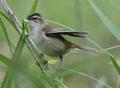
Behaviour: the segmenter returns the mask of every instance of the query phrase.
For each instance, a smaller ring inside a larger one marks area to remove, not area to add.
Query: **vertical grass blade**
[[[39,0],[34,0],[30,13],[31,14],[35,12],[37,5],[37,4]]]
[[[12,44],[8,36],[8,34],[4,24],[2,21],[1,17],[0,19],[0,24],[2,28],[4,33],[9,47],[12,54],[13,54],[12,45]]]
[[[112,31],[112,33],[120,42],[120,31],[118,27],[114,24],[113,23],[103,12],[99,9],[93,1],[94,0],[88,0],[88,1],[95,12],[100,19],[109,30],[111,33]]]

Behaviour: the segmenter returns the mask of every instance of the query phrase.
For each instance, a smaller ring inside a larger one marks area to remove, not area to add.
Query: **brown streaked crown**
[[[34,20],[32,21],[39,20],[41,21],[42,20],[41,16],[42,17],[40,13],[34,13],[27,16],[28,21],[29,20]]]

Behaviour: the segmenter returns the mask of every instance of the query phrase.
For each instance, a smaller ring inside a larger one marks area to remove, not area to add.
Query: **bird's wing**
[[[52,29],[47,31],[46,30],[46,35],[49,35],[47,36],[52,35],[58,34],[61,35],[67,35],[77,37],[85,38],[85,35],[89,33],[87,32],[85,32],[73,31],[69,29]]]

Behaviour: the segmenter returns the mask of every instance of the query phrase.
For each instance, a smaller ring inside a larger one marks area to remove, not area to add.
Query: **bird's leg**
[[[39,67],[38,62],[40,64],[41,63],[43,68],[47,68],[46,67],[48,63],[48,61],[44,59],[42,58],[44,58],[44,54],[42,53],[38,53],[37,56],[39,59],[37,64]]]
[[[44,58],[44,54],[42,53],[38,53],[36,56],[41,59]]]
[[[56,66],[55,71],[57,71],[57,70],[61,64],[63,59],[63,55],[59,55],[61,56],[58,56],[57,61],[58,59],[58,64]]]
[[[42,64],[45,65],[47,64],[47,60],[43,59],[44,58],[44,54],[42,53],[38,53],[37,56]]]
[[[61,63],[63,59],[63,55],[60,55],[58,59],[60,59],[60,63]]]

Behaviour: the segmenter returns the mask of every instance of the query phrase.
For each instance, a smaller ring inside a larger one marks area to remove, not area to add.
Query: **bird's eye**
[[[37,20],[39,18],[33,18],[33,20]]]
[[[36,18],[31,19],[35,22],[38,22],[38,19]]]
[[[35,17],[31,19],[34,21],[37,22],[39,21],[43,21],[42,20],[41,18],[37,18]]]

